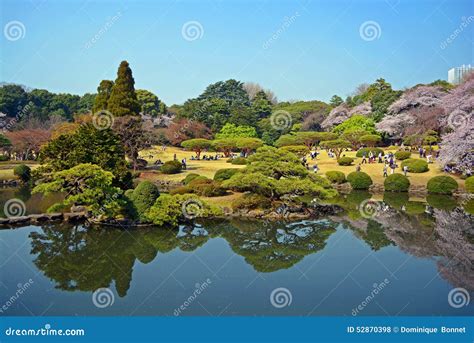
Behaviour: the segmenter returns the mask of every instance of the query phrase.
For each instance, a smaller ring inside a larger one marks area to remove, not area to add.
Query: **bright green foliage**
[[[350,157],[349,157],[344,156],[337,159],[337,163],[342,166],[349,166],[353,164],[354,159]]]
[[[367,190],[373,184],[372,180],[369,175],[363,172],[352,172],[347,176],[347,180],[351,185],[353,189],[358,190]]]
[[[262,195],[268,197],[273,197],[274,193],[276,180],[261,173],[257,172],[245,172],[247,173],[238,174],[223,182],[222,185],[223,187],[231,189],[235,191],[244,192],[250,192]]]
[[[427,184],[427,189],[429,193],[438,194],[450,195],[458,189],[458,185],[455,179],[450,176],[446,176],[436,176],[430,179]]]
[[[244,209],[251,210],[259,208],[260,209],[266,209],[271,207],[271,201],[267,197],[257,194],[247,193],[242,196],[234,200],[231,205],[233,209],[238,210]]]
[[[431,146],[439,142],[439,140],[440,140],[436,131],[432,130],[428,130],[423,136],[423,144]]]
[[[186,185],[188,184],[195,179],[199,177],[202,177],[198,174],[194,173],[191,173],[187,174],[185,178],[182,181],[184,185]]]
[[[113,187],[112,184],[114,177],[112,173],[104,170],[97,165],[88,163],[86,164],[80,164],[70,169],[65,170],[53,173],[49,182],[39,184],[33,189],[33,193],[44,193],[45,195],[56,192],[62,192],[66,194],[64,201],[59,204],[65,206],[78,205],[86,206],[95,217],[106,218],[114,217],[121,213],[126,202],[122,199],[122,190],[117,187]]]
[[[160,169],[162,173],[167,174],[175,174],[180,173],[182,169],[182,165],[181,162],[174,160],[170,161],[168,161],[163,164]]]
[[[155,94],[147,90],[138,89],[136,92],[137,99],[140,105],[141,113],[155,117],[161,114],[166,113],[166,105],[162,102],[159,99]]]
[[[216,139],[233,138],[253,137],[257,137],[257,133],[255,128],[254,127],[246,126],[237,126],[231,123],[227,123],[216,135]]]
[[[131,70],[127,61],[122,61],[117,72],[117,77],[114,83],[108,102],[107,110],[117,117],[139,115],[140,109],[140,105],[137,99],[134,86],[134,81]]]
[[[408,171],[414,173],[420,173],[427,172],[429,169],[428,164],[425,160],[419,159],[410,158],[403,161],[401,165],[402,169],[406,166],[408,167]]]
[[[302,178],[293,178],[284,178],[280,179],[275,182],[275,191],[278,196],[289,195],[303,195],[307,194],[319,196],[321,198],[331,197],[337,194],[334,190],[330,189],[326,189],[316,182],[313,181],[310,177]]]
[[[472,193],[474,193],[474,176],[469,176],[465,181],[465,185],[467,192]]]
[[[365,130],[358,128],[352,128],[344,131],[342,135],[342,139],[349,141],[351,144],[353,149],[355,150],[359,148],[361,144],[361,137],[365,136],[365,135],[369,134],[369,132]]]
[[[24,183],[26,183],[30,181],[31,179],[31,168],[28,166],[24,164],[19,164],[21,165],[16,166],[13,171],[16,176]]]
[[[103,110],[107,110],[108,106],[108,101],[110,97],[114,83],[113,81],[107,80],[102,80],[98,88],[97,89],[97,94],[95,98],[94,99],[94,103],[92,109],[92,113],[96,113]]]
[[[256,150],[262,146],[263,146],[263,141],[257,138],[237,138],[236,141],[237,148],[239,149],[246,154],[248,154],[251,152]]]
[[[40,162],[52,171],[58,171],[71,168],[79,164],[88,163],[95,164],[108,171],[112,172],[115,176],[117,182],[124,186],[128,186],[131,177],[130,173],[127,169],[124,150],[119,138],[115,135],[111,129],[98,130],[91,124],[83,124],[73,134],[62,135],[57,138],[52,140],[41,149],[40,156]]]
[[[232,158],[228,160],[227,161],[227,162],[235,165],[246,165],[247,163],[247,159],[243,157],[234,157],[236,158]]]
[[[225,138],[223,139],[217,139],[212,141],[212,148],[216,151],[223,152],[225,157],[229,157],[231,153],[231,152],[239,150],[238,149],[237,144],[237,140],[234,138]]]
[[[279,137],[274,144],[275,146],[279,147],[290,146],[294,146],[303,145],[304,143],[302,138],[293,134],[287,134]]]
[[[214,180],[217,181],[223,181],[228,179],[239,172],[239,169],[235,168],[227,168],[223,169],[217,170],[214,176]]]
[[[394,155],[397,160],[405,160],[411,157],[411,152],[409,151],[397,151]]]
[[[392,174],[387,177],[384,182],[384,187],[385,191],[398,192],[406,192],[408,191],[410,186],[410,182],[408,178],[405,176],[401,174]]]
[[[203,150],[207,150],[212,147],[212,141],[206,139],[198,138],[196,139],[192,139],[186,140],[181,143],[181,146],[187,150],[194,151],[196,154],[199,159],[201,153]]]
[[[325,174],[328,180],[333,183],[340,184],[344,183],[346,182],[346,178],[344,173],[339,171],[329,171],[325,173]]]
[[[364,145],[371,147],[373,147],[378,144],[381,140],[381,136],[373,134],[368,134],[370,135],[365,135],[361,137],[360,138],[360,142]]]
[[[356,156],[357,157],[363,157],[364,153],[366,157],[369,157],[369,154],[371,151],[374,156],[378,156],[381,152],[382,155],[384,155],[384,151],[382,149],[373,147],[371,148],[362,148],[357,151]]]
[[[351,143],[345,140],[341,139],[337,139],[335,140],[323,141],[320,143],[321,147],[325,148],[326,149],[331,149],[333,150],[338,160],[341,154],[341,153],[347,149],[351,148]]]
[[[193,218],[198,218],[222,215],[222,211],[218,207],[208,204],[195,195],[190,194],[176,195],[161,194],[152,207],[148,211],[146,215],[148,219],[155,224],[160,226],[165,225],[177,226],[181,222]]]
[[[136,188],[130,192],[126,192],[126,195],[131,202],[132,206],[132,214],[140,219],[140,221],[147,221],[145,214],[148,210],[153,205],[160,194],[158,189],[156,185],[149,181],[143,181],[138,184]]]
[[[358,128],[359,129],[364,130],[370,133],[376,133],[375,124],[373,120],[362,115],[354,115],[340,124],[333,128],[333,132],[339,134],[343,134],[346,130]]]
[[[303,145],[291,145],[287,146],[284,146],[280,148],[279,149],[283,151],[289,152],[294,154],[301,158],[309,154],[310,149],[307,146]]]

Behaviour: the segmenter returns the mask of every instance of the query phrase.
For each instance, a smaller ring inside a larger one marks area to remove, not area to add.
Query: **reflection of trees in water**
[[[9,200],[14,198],[19,199],[25,203],[26,207],[26,213],[28,214],[43,213],[53,204],[61,200],[64,197],[60,194],[53,194],[46,196],[42,194],[31,194],[31,189],[27,186],[22,186],[18,187],[13,187],[1,188],[0,193],[0,217],[5,217],[4,208],[4,204]]]

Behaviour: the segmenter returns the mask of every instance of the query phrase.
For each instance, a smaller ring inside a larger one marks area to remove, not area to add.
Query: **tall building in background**
[[[448,71],[448,82],[452,84],[458,84],[461,82],[465,75],[466,75],[470,72],[474,71],[474,67],[469,64],[470,65],[463,65],[460,67],[456,67],[449,70]]]

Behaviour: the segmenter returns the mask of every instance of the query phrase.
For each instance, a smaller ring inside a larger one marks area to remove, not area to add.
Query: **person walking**
[[[407,176],[408,171],[408,167],[405,165],[403,168],[404,177],[405,176]]]
[[[362,163],[361,161],[362,164],[367,163],[366,154],[364,153],[362,157]]]
[[[388,177],[388,172],[387,174],[388,168],[387,164],[384,164],[383,171],[383,175],[384,179],[386,177]]]
[[[357,172],[360,172],[361,170],[361,164],[359,164],[361,163],[357,164],[356,169]]]

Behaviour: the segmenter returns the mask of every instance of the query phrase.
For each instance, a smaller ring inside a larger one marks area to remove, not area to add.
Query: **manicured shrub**
[[[242,209],[255,209],[259,208],[264,209],[271,207],[271,201],[266,197],[261,195],[255,194],[244,194],[244,195],[234,200],[231,205],[233,209],[241,210]]]
[[[227,192],[225,188],[221,187],[219,182],[213,181],[209,182],[211,183],[204,183],[198,184],[192,187],[193,193],[194,193],[201,196],[209,197],[222,196],[227,194]]]
[[[217,181],[223,181],[229,179],[235,174],[239,172],[239,169],[235,168],[227,168],[223,169],[217,170],[214,176],[214,180]]]
[[[411,152],[407,151],[397,151],[394,155],[397,160],[405,160],[410,158],[411,156]]]
[[[200,176],[199,174],[193,173],[189,173],[191,174],[187,174],[185,178],[182,181],[182,183],[186,185],[188,184],[196,178]]]
[[[160,194],[158,189],[156,185],[149,181],[141,181],[137,186],[132,192],[127,191],[126,195],[132,203],[137,216],[141,220],[145,220],[145,214],[148,209],[153,205]]]
[[[353,163],[354,159],[350,157],[340,157],[337,161],[339,165],[344,166],[349,166]]]
[[[6,155],[0,155],[0,161],[8,161],[9,159],[10,158]]]
[[[24,164],[19,164],[21,165],[16,166],[13,171],[14,171],[14,175],[18,176],[19,179],[24,183],[26,183],[30,181],[31,177],[31,168]]]
[[[296,155],[301,158],[309,154],[310,151],[308,147],[304,145],[291,145],[287,146],[284,146],[278,149],[285,151],[290,152]]]
[[[406,192],[408,191],[410,186],[410,182],[408,178],[405,176],[401,174],[391,174],[385,179],[384,184],[385,191],[398,192]]]
[[[243,157],[235,157],[237,158],[232,158],[227,160],[227,163],[230,163],[236,165],[243,165],[247,164],[247,159]]]
[[[427,185],[427,189],[429,193],[438,194],[451,195],[458,187],[458,185],[455,179],[449,176],[435,176],[428,181]]]
[[[384,152],[382,149],[374,147],[370,148],[363,148],[358,150],[356,154],[357,157],[362,157],[364,154],[365,152],[365,156],[368,157],[370,152],[372,152],[374,156],[378,156],[380,152],[381,153],[384,154]]]
[[[324,174],[326,175],[327,179],[331,181],[331,183],[341,184],[346,182],[346,178],[344,173],[339,171],[329,171]]]
[[[465,181],[465,183],[466,191],[470,193],[474,193],[474,176],[469,176]]]
[[[182,168],[182,164],[178,161],[172,160],[174,161],[168,161],[164,163],[161,167],[161,172],[165,174],[176,174],[181,172]]]
[[[414,173],[421,173],[429,171],[428,164],[425,160],[419,159],[415,159],[411,158],[403,161],[401,165],[402,169],[406,166],[407,166],[409,172]]]
[[[369,188],[372,184],[372,180],[370,176],[364,172],[352,172],[347,176],[347,180],[351,185],[353,189],[360,190],[365,190]]]

